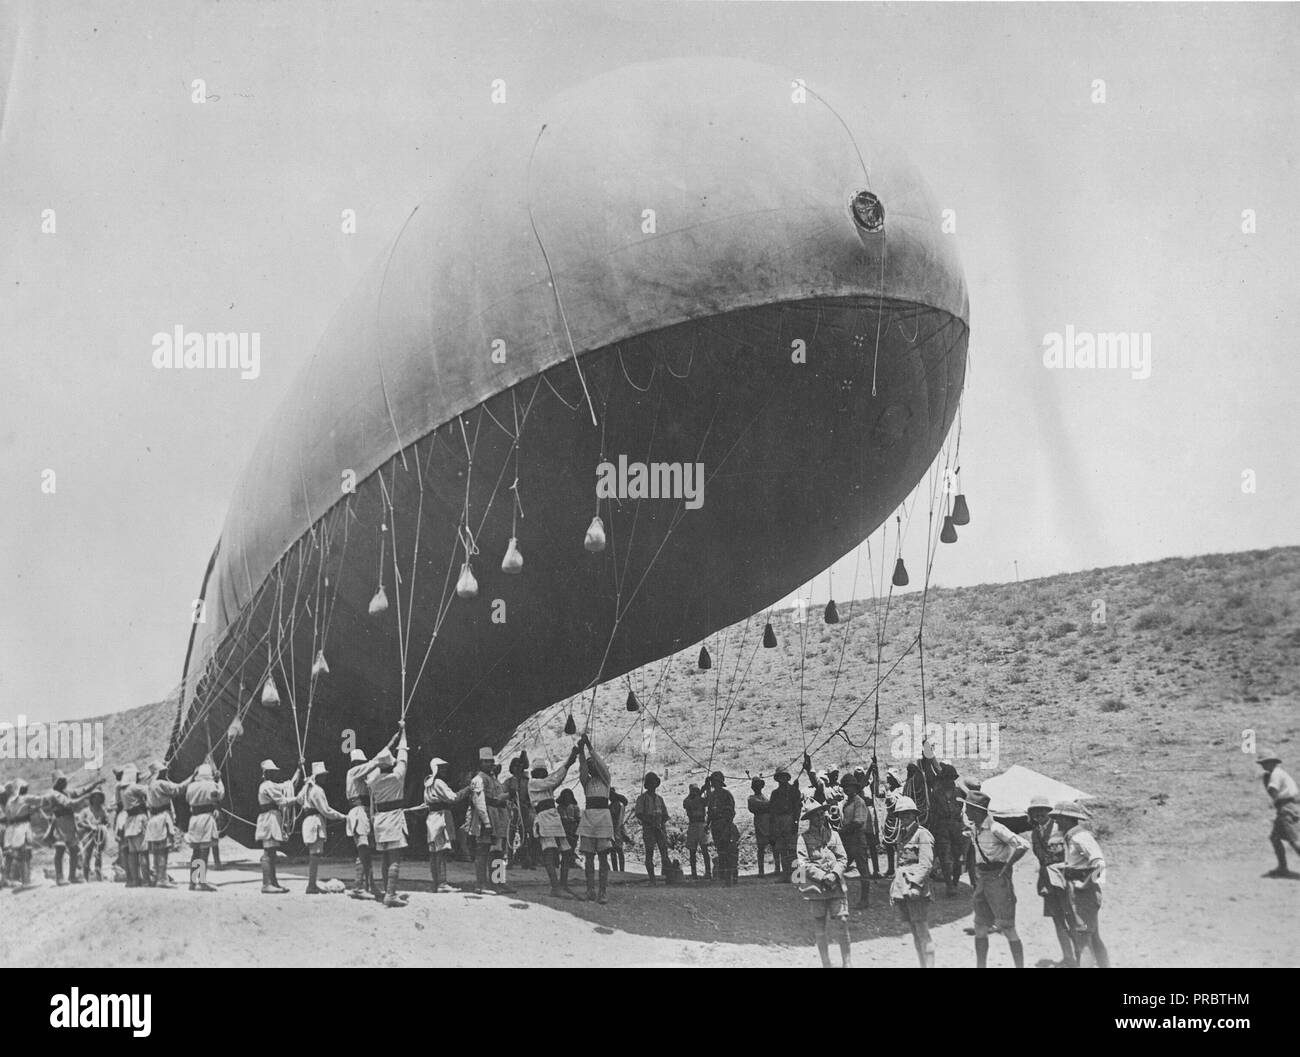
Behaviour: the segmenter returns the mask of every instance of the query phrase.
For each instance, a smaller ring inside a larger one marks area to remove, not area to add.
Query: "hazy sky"
[[[952,208],[970,292],[972,337],[961,462],[975,520],[936,562],[937,582],[958,585],[1030,576],[1179,555],[1300,543],[1297,310],[1300,11],[1294,6],[710,4],[78,4],[7,5],[0,29],[0,447],[5,485],[0,557],[0,719],[84,716],[155,700],[179,681],[191,607],[241,465],[332,312],[443,170],[457,167],[504,116],[488,97],[494,77],[507,81],[509,106],[528,105],[606,69],[665,56],[724,54],[772,63],[836,98],[854,98],[891,115],[943,208]],[[261,377],[152,369],[151,335],[174,326],[262,333]],[[1120,371],[1049,371],[1042,364],[1043,335],[1066,329],[1150,333],[1153,365],[1146,381]],[[847,597],[853,558],[836,567],[835,594]],[[339,233],[340,210],[357,210],[357,234]],[[921,532],[909,535],[908,562],[920,568]],[[202,78],[211,99],[194,105],[191,82]],[[1242,494],[1242,470],[1256,472],[1257,493]],[[55,210],[55,233],[42,232],[43,210]],[[1245,209],[1255,210],[1257,231],[1242,233]],[[55,493],[41,490],[44,470],[56,471]]]

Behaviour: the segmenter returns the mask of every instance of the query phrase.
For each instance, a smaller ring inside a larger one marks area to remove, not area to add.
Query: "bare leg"
[[[842,967],[847,968],[851,967],[851,941],[847,919],[838,922],[838,939],[840,950]]]
[[[934,968],[935,962],[935,951],[933,942],[927,923],[912,923],[913,938],[921,968]]]
[[[598,902],[604,905],[607,901],[607,888],[609,873],[609,869],[608,851],[599,853],[599,887]]]
[[[829,955],[827,925],[825,916],[815,920],[815,942],[824,968],[832,968]]]

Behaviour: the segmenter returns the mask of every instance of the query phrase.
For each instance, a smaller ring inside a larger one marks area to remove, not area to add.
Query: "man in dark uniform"
[[[918,763],[929,793],[926,826],[934,838],[934,853],[937,869],[945,884],[945,893],[950,896],[955,894],[966,857],[965,826],[962,817],[962,804],[957,787],[958,773],[949,761],[937,761],[932,755],[923,756]],[[927,752],[934,752],[927,747]]]

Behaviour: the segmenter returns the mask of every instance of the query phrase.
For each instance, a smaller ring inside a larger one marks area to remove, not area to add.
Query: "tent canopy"
[[[990,797],[990,812],[995,815],[1024,815],[1031,799],[1036,796],[1044,796],[1054,805],[1061,801],[1090,799],[1092,795],[1033,770],[1019,765],[1013,765],[1000,774],[981,783],[981,791]]]

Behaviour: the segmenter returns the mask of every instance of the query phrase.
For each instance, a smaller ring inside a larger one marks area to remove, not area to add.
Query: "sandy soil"
[[[817,966],[808,912],[793,889],[748,875],[734,889],[695,885],[649,887],[638,873],[616,874],[608,906],[552,900],[541,871],[515,872],[516,896],[435,895],[429,889],[427,868],[416,862],[404,863],[402,888],[411,893],[409,907],[398,910],[337,895],[305,897],[302,864],[280,866],[280,876],[291,894],[263,897],[253,854],[231,844],[224,855],[228,865],[210,876],[220,890],[213,894],[190,893],[182,867],[171,870],[179,890],[131,890],[109,883],[56,887],[51,881],[22,894],[0,893],[0,962],[6,966],[363,965],[411,966],[512,965]],[[1260,877],[1270,864],[1266,845],[1255,859],[1129,863],[1118,860],[1112,869],[1101,922],[1116,967],[1293,966],[1300,908],[1300,883]],[[912,943],[888,905],[886,883],[873,883],[870,909],[851,918],[855,964],[860,967],[913,967]],[[972,965],[970,891],[964,884],[956,897],[937,896],[932,915],[939,967]],[[1030,867],[1017,869],[1020,927],[1030,965],[1059,956],[1050,922],[1042,917]],[[994,938],[991,967],[1011,967],[1007,946]],[[351,880],[351,863],[331,862],[321,874]],[[468,883],[471,867],[457,862],[452,868],[452,883]]]

